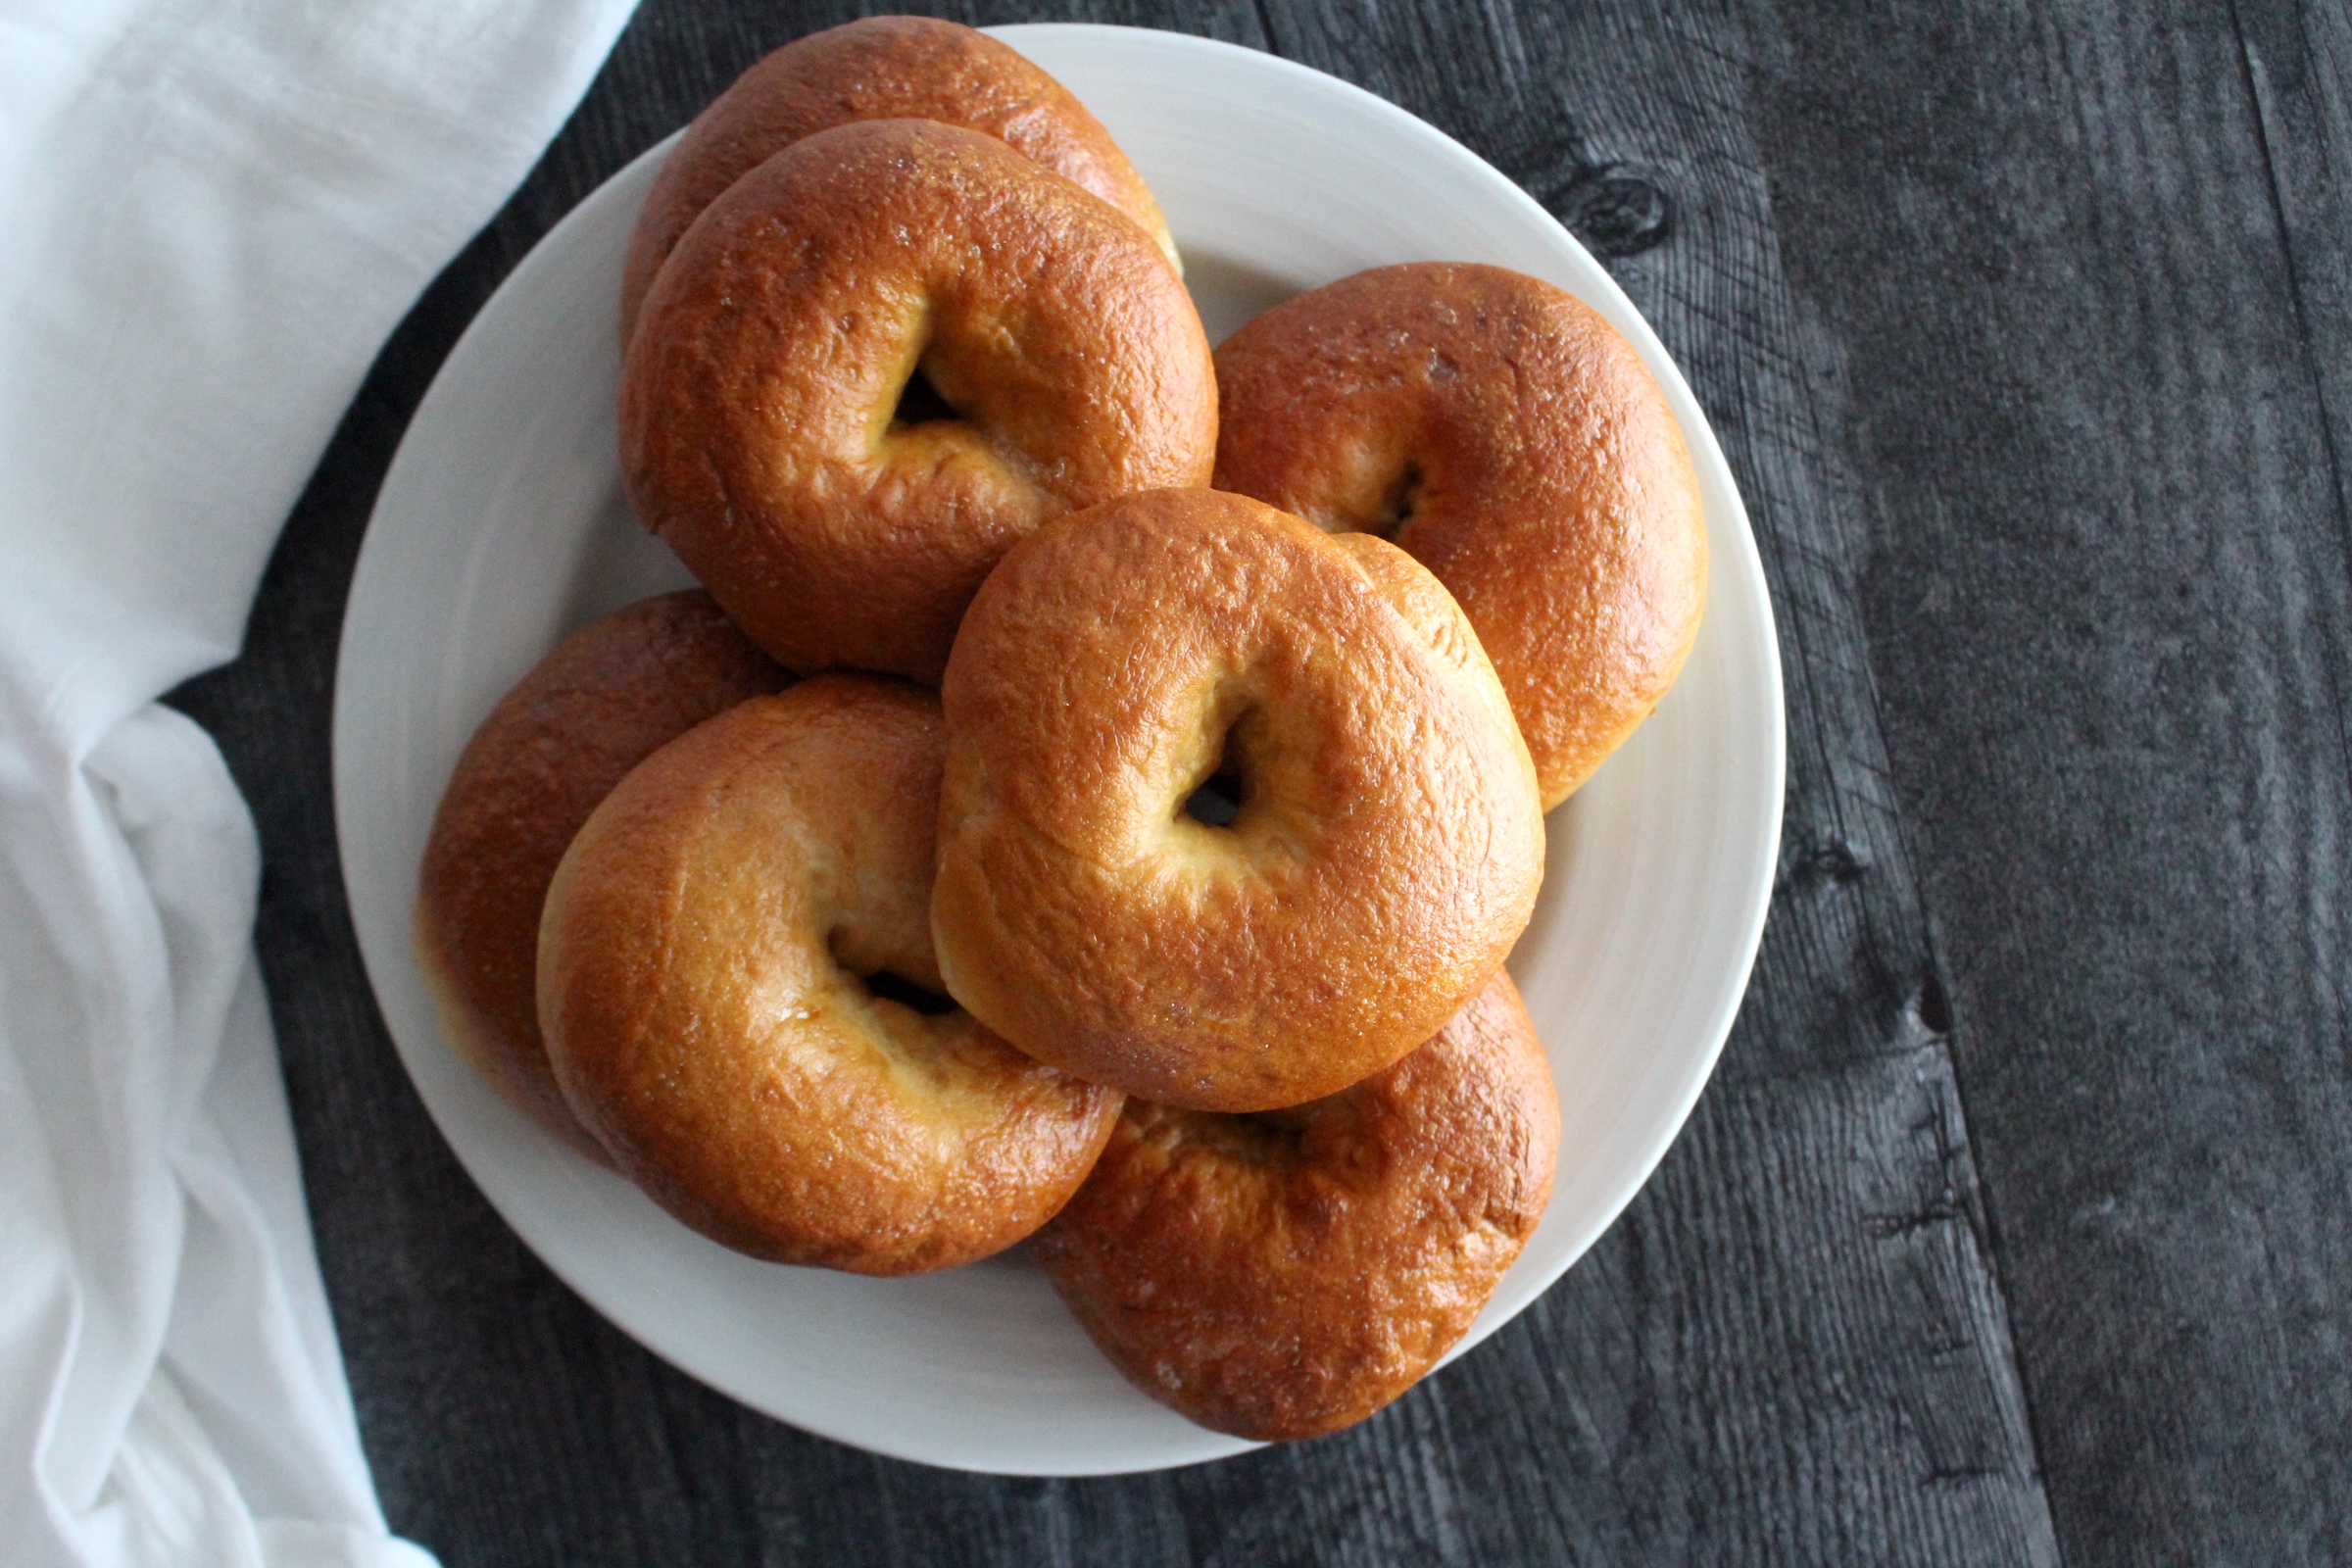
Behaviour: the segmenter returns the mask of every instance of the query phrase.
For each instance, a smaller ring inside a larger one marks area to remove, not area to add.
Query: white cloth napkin
[[[271,542],[374,353],[424,285],[514,188],[581,94],[627,16],[627,0],[0,0],[0,1557],[13,1565],[420,1565],[432,1559],[388,1536],[367,1470],[312,1247],[272,1038],[250,943],[259,862],[249,816],[208,736],[153,699],[183,678],[231,658]]]

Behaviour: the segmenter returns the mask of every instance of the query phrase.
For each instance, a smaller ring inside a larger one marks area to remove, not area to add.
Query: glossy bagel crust
[[[1094,194],[1143,227],[1173,264],[1177,256],[1163,218],[1148,188],[1101,123],[1058,82],[1003,42],[955,23],[919,17],[875,17],[826,29],[785,45],[752,67],[690,124],[662,167],[634,228],[621,285],[621,339],[625,346],[653,276],[695,218],[741,176],[792,142],[839,124],[879,119],[923,118],[986,133]]]
[[[1550,1194],[1561,1123],[1548,1066],[1513,985],[1500,973],[1433,1039],[1389,1069],[1342,1093],[1288,1111],[1243,1118],[1129,1101],[1094,1173],[1067,1206],[1031,1241],[1031,1251],[1095,1342],[1136,1386],[1201,1425],[1258,1441],[1312,1437],[1360,1421],[1399,1396],[1462,1336],[1535,1228]]]
[[[963,608],[1004,550],[1049,517],[1141,488],[1207,482],[1216,443],[1214,373],[1201,326],[1182,283],[1136,227],[1079,189],[979,133],[906,119],[844,125],[799,141],[736,183],[697,220],[658,277],[625,362],[618,424],[624,482],[641,518],[669,544],[758,642],[799,671],[854,666],[937,682]],[[906,422],[894,412],[917,368],[958,416]]]
[[[1446,585],[1469,617],[1502,680],[1533,756],[1547,810],[1571,793],[1646,715],[1671,685],[1694,639],[1703,604],[1707,545],[1697,482],[1674,416],[1637,352],[1592,309],[1547,282],[1496,267],[1415,263],[1362,272],[1292,299],[1252,319],[1216,352],[1223,415],[1215,485],[1264,500],[1331,530],[1366,530],[1392,539]]]
[[[678,735],[743,701],[779,690],[793,678],[730,623],[706,592],[693,591],[649,599],[594,621],[560,643],[490,711],[462,755],[438,808],[421,863],[414,938],[421,971],[436,1002],[445,1036],[487,1082],[553,1131],[600,1161],[606,1152],[573,1119],[554,1079],[537,1020],[534,975],[541,911],[556,867],[582,823],[636,763]]]
[[[884,974],[937,992],[927,913],[942,739],[936,698],[896,681],[830,675],[738,707],[671,743],[635,769],[593,814],[561,863],[546,905],[539,960],[539,1008],[556,1075],[574,1113],[647,1194],[703,1234],[760,1258],[897,1275],[956,1266],[1008,1247],[1044,1223],[1084,1178],[1115,1118],[1119,1096],[1025,1058],[958,1009],[934,1014],[878,994],[860,978]]]
[[[1316,1099],[1379,1070],[1425,1040],[1494,974],[1529,917],[1542,872],[1544,829],[1527,756],[1483,655],[1446,592],[1400,553],[1373,539],[1337,540],[1256,502],[1211,491],[1164,491],[1125,498],[1050,525],[1011,551],[977,598],[954,651],[942,695],[950,733],[933,918],[943,975],[956,999],[1031,1055],[1145,1098],[1212,1110],[1261,1110]],[[1223,774],[1241,794],[1239,815],[1215,828],[1186,813],[1195,789]]]

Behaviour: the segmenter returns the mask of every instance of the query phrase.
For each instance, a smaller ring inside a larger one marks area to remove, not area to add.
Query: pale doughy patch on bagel
[[[1050,525],[1008,555],[966,617],[943,688],[950,741],[932,921],[950,993],[1031,1055],[1151,1099],[1210,1109],[1261,1110],[1332,1094],[1423,1042],[1494,974],[1529,917],[1542,873],[1544,832],[1530,762],[1492,675],[1441,588],[1396,588],[1420,569],[1377,541],[1344,547],[1306,524],[1244,498],[1207,491],[1164,491],[1125,498]],[[1212,825],[1187,804],[1224,773],[1239,796],[1229,819]],[[1360,564],[1365,550],[1389,552],[1375,572]]]
[[[1286,1111],[1236,1117],[1130,1101],[1094,1173],[1075,1198],[1031,1243],[1031,1251],[1104,1354],[1138,1387],[1203,1426],[1263,1441],[1314,1437],[1363,1419],[1401,1395],[1464,1334],[1533,1232],[1550,1195],[1561,1120],[1541,1044],[1507,976],[1498,974],[1443,1031],[1394,1066],[1336,1096]]]
[[[943,997],[926,918],[942,744],[936,699],[896,681],[831,675],[732,710],[659,751],[618,786],[573,840],[548,897],[539,956],[539,1009],[555,1073],[574,1113],[647,1194],[702,1233],[757,1257],[875,1274],[908,1274],[969,1262],[1019,1241],[1057,1208],[1093,1164],[1120,1097],[1025,1058]]]

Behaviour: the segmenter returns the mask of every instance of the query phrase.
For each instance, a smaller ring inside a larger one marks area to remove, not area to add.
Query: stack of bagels
[[[801,40],[757,65],[680,138],[640,216],[624,273],[620,451],[631,503],[704,584],[597,620],[559,646],[483,721],[447,787],[421,868],[417,949],[455,1045],[508,1098],[702,1233],[761,1259],[888,1275],[953,1267],[1022,1242],[1122,1373],[1198,1423],[1256,1439],[1306,1437],[1361,1419],[1398,1395],[1461,1336],[1534,1228],[1550,1191],[1560,1117],[1545,1059],[1502,962],[1531,915],[1544,862],[1544,819],[1664,695],[1696,632],[1706,553],[1696,485],[1672,416],[1634,351],[1591,311],[1547,283],[1485,266],[1386,267],[1302,295],[1251,321],[1212,356],[1154,200],[1098,122],[1059,85],[1004,45],[950,23],[875,18]]]

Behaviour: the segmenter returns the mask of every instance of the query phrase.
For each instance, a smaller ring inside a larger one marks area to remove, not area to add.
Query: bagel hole
[[[881,970],[859,978],[872,997],[897,1003],[923,1016],[938,1016],[956,1011],[958,1004],[953,999],[888,970]]]
[[[1224,1157],[1256,1166],[1283,1166],[1295,1164],[1303,1152],[1307,1121],[1295,1107],[1283,1110],[1243,1113],[1213,1112],[1184,1112],[1180,1131],[1183,1139],[1214,1151]]]
[[[1244,798],[1244,788],[1240,773],[1229,768],[1222,768],[1188,796],[1183,807],[1184,813],[1194,820],[1209,827],[1229,827],[1240,812]]]
[[[1418,463],[1408,460],[1385,499],[1368,531],[1392,542],[1396,541],[1412,520],[1424,481],[1423,471]]]
[[[1297,1106],[1278,1110],[1236,1114],[1235,1120],[1247,1128],[1250,1134],[1263,1145],[1275,1147],[1287,1151],[1295,1151],[1303,1143],[1309,1118],[1299,1114]]]
[[[958,420],[963,415],[938,390],[919,364],[902,390],[893,415],[893,425],[908,425]]]
[[[1220,704],[1230,717],[1224,717],[1207,774],[1182,798],[1177,814],[1208,827],[1230,830],[1251,801],[1249,736],[1256,710],[1255,703],[1245,700]]]

